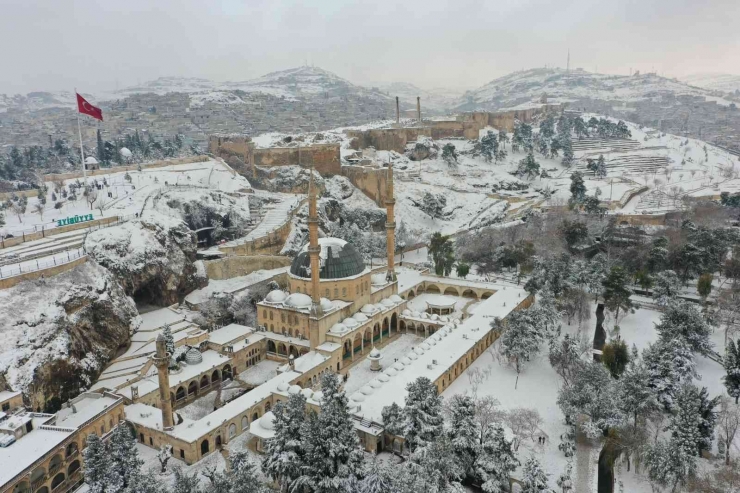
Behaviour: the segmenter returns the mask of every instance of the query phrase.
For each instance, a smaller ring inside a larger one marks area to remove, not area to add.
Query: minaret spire
[[[387,213],[386,227],[387,237],[387,267],[386,280],[394,283],[397,279],[395,272],[394,263],[395,239],[395,220],[394,209],[395,201],[394,196],[393,173],[392,163],[389,161],[388,165],[386,199],[385,202]]]
[[[310,259],[311,279],[311,295],[312,301],[311,312],[311,316],[320,317],[324,314],[320,303],[320,247],[318,241],[318,226],[317,203],[316,191],[314,183],[314,169],[310,166],[309,171],[310,175],[309,180],[309,215],[308,219],[309,237],[309,244],[308,251]]]
[[[166,347],[166,342],[164,337],[161,333],[157,336],[155,345],[156,351],[153,361],[155,366],[157,367],[159,388],[160,407],[162,415],[162,425],[164,430],[170,430],[174,427],[172,405],[170,398],[170,390],[168,369],[170,361],[172,355],[167,352]]]

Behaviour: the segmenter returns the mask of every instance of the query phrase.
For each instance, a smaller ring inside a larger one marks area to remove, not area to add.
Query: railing
[[[19,262],[18,269],[4,269],[0,268],[0,279],[8,278],[28,273],[47,269],[52,267],[66,264],[78,259],[87,256],[84,252],[79,249],[77,251],[71,254],[68,250],[66,261],[63,257],[58,262],[56,256],[52,257],[52,261],[40,261],[36,259],[35,266],[31,265],[32,266],[23,268]]]

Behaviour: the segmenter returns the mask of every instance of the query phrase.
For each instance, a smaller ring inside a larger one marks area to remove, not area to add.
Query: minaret
[[[394,267],[395,233],[395,222],[394,207],[395,201],[394,197],[393,174],[392,163],[388,162],[387,184],[386,197],[385,203],[387,212],[386,228],[387,234],[387,267],[386,280],[394,283],[397,279]]]
[[[318,242],[318,231],[317,200],[313,174],[313,166],[308,169],[310,174],[309,183],[309,215],[308,219],[309,235],[309,244],[308,251],[310,259],[311,279],[311,292],[312,304],[310,313],[312,317],[319,318],[324,314],[320,304],[320,253],[321,249]]]
[[[156,352],[153,358],[154,365],[157,367],[158,373],[160,404],[162,415],[162,421],[164,430],[169,430],[174,427],[173,420],[172,404],[170,398],[170,389],[168,369],[171,355],[166,351],[166,342],[164,336],[160,333],[156,339]]]

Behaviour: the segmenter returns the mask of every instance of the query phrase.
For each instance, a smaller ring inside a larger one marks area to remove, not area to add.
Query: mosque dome
[[[362,273],[366,268],[362,257],[352,244],[338,238],[329,237],[319,239],[320,255],[320,279],[337,279],[355,276]],[[306,244],[294,259],[290,268],[291,274],[304,278],[310,278],[310,259],[308,251],[308,244]]]
[[[398,294],[394,294],[389,297],[389,298],[391,301],[397,304],[403,302],[404,300]]]
[[[361,308],[361,312],[364,314],[372,314],[378,311],[375,305],[370,304],[366,304]]]
[[[297,308],[310,308],[312,302],[311,297],[303,293],[293,293],[285,298],[285,304],[290,307]]]
[[[271,411],[266,413],[260,418],[259,423],[261,427],[267,430],[274,430],[274,422],[275,416]]]
[[[360,312],[357,313],[353,315],[353,317],[356,320],[361,323],[365,322],[369,319],[368,318],[367,316]]]
[[[334,333],[335,334],[342,334],[347,333],[348,329],[346,325],[342,323],[336,323],[331,327],[330,332]]]
[[[393,307],[395,304],[391,299],[387,298],[385,299],[383,299],[380,304],[381,304],[385,307]]]
[[[264,301],[270,303],[281,303],[285,300],[288,295],[282,290],[276,289],[277,290],[270,291],[266,297]]]
[[[321,402],[323,399],[323,392],[321,391],[317,391],[313,393],[312,399],[317,402]]]
[[[304,388],[300,393],[307,399],[311,399],[313,395],[313,391],[312,390],[308,388]]]
[[[341,323],[348,328],[354,328],[358,326],[359,322],[355,319],[351,317],[349,317],[344,319]]]
[[[321,298],[320,300],[320,304],[323,311],[328,311],[333,310],[334,306],[333,302],[326,298]]]
[[[185,362],[189,365],[195,365],[201,363],[203,359],[202,354],[198,349],[194,348],[189,348],[185,354]]]
[[[371,277],[371,284],[376,286],[380,286],[385,284],[387,283],[385,274],[379,273],[381,274],[373,274]]]
[[[288,390],[288,393],[291,394],[298,394],[302,390],[300,386],[298,385],[291,385]]]

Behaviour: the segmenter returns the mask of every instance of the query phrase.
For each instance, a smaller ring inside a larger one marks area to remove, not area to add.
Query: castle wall
[[[271,270],[289,266],[293,260],[289,257],[276,255],[259,255],[255,256],[232,256],[216,260],[204,261],[206,272],[209,279],[220,280],[247,275],[258,270]],[[279,284],[287,283],[287,274],[280,274],[276,279]]]
[[[312,166],[323,176],[333,176],[341,173],[340,144],[314,144],[306,147],[266,148],[252,150],[252,157],[250,161],[253,165],[267,167],[294,165],[300,165],[304,167]]]
[[[372,168],[361,166],[348,166],[346,165],[342,167],[342,175],[348,178],[353,185],[360,190],[380,207],[384,207],[384,203],[386,199],[387,183],[387,170],[384,168]]]

